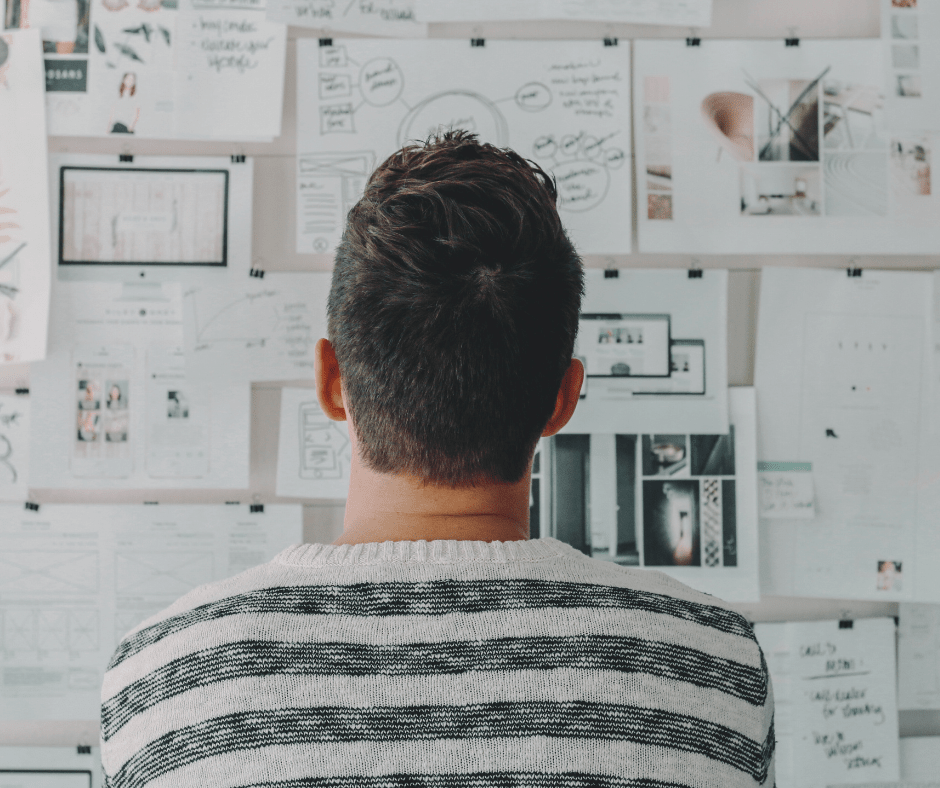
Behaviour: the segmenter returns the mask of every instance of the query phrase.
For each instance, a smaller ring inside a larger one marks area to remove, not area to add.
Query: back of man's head
[[[329,334],[342,374],[344,402],[355,429],[362,461],[376,472],[413,475],[433,485],[468,486],[486,481],[515,482],[524,476],[536,443],[553,411],[561,382],[571,360],[583,287],[582,265],[557,216],[555,182],[538,167],[511,151],[478,142],[474,134],[451,131],[393,154],[371,176],[361,201],[350,211],[343,239],[337,251],[329,303]]]

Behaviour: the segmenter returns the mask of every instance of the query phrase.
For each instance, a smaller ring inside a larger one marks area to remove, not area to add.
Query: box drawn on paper
[[[298,417],[300,457],[299,474],[301,479],[324,480],[340,480],[347,476],[351,458],[351,448],[345,426],[332,421],[325,416],[316,401],[300,404]]]

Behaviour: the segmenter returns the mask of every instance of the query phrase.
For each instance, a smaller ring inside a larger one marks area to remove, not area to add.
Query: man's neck
[[[391,541],[443,540],[515,541],[528,539],[529,492],[530,482],[528,473],[518,482],[509,484],[490,482],[473,487],[452,488],[426,485],[414,477],[376,473],[360,463],[354,452],[343,532],[334,544],[352,544]]]

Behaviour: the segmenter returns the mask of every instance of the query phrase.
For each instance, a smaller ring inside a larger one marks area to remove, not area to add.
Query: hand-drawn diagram
[[[70,652],[97,651],[99,647],[98,611],[94,609],[78,608],[55,609],[36,607],[27,607],[3,611],[0,633],[0,650],[9,652],[24,651],[66,651]]]
[[[347,477],[351,456],[351,449],[347,432],[345,428],[327,418],[316,401],[301,403],[299,408],[298,421],[300,429],[299,442],[300,450],[299,477],[305,479],[330,480],[340,480]]]
[[[214,557],[211,552],[117,551],[115,555],[115,588],[117,596],[129,594],[137,596],[165,596],[174,598],[187,592],[214,576]]]
[[[73,595],[97,593],[99,579],[98,572],[98,556],[95,552],[48,550],[20,550],[4,549],[0,554],[0,592],[5,596],[9,594],[68,594]]]
[[[29,400],[15,395],[0,395],[0,499],[23,499],[27,490],[26,478],[28,474],[29,428]]]
[[[356,152],[347,154],[317,153],[298,156],[298,221],[302,222],[298,232],[308,240],[308,251],[321,254],[327,253],[338,244],[343,232],[346,217],[364,190],[366,181],[375,166],[375,154],[371,152]]]
[[[477,134],[480,140],[530,156],[555,177],[559,193],[558,205],[577,244],[585,253],[628,251],[629,241],[620,217],[629,206],[631,173],[624,166],[630,146],[627,49],[569,42],[562,47],[535,42],[495,42],[461,51],[441,42],[346,42],[338,46],[301,43],[298,130],[300,151],[317,151],[321,161],[348,168],[346,156],[353,157],[355,176],[343,171],[343,184],[356,188],[353,198],[346,192],[341,203],[338,173],[332,188],[311,179],[302,164],[298,173],[298,252],[327,252],[338,243],[342,226],[334,206],[354,203],[364,186],[363,163],[380,161],[404,145],[422,142],[444,130],[458,129]],[[520,74],[518,81],[507,85],[506,73]],[[316,161],[302,152],[298,162]],[[429,71],[426,62],[441,64]]]
[[[278,294],[272,290],[264,290],[244,295],[218,309],[212,311],[204,317],[199,314],[198,297],[199,290],[192,290],[185,295],[192,300],[195,319],[195,351],[207,349],[214,343],[233,343],[242,344],[248,347],[264,347],[270,336],[276,332],[281,322],[282,317],[274,300]]]

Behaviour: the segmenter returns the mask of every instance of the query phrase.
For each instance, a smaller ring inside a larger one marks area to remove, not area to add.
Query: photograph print
[[[699,516],[699,481],[691,479],[662,481],[646,479],[643,483],[644,542],[644,566],[701,566]]]

